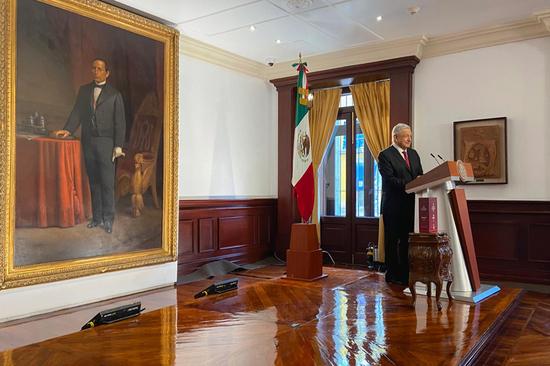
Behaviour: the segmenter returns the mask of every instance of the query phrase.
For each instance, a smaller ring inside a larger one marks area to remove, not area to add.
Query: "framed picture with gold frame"
[[[0,289],[24,286],[173,261],[177,259],[177,234],[178,54],[179,34],[177,30],[99,1],[91,0],[5,0],[0,3],[0,46],[2,57],[0,68],[0,261]]]
[[[507,117],[498,117],[485,119],[454,122],[454,159],[463,161],[472,165],[474,176],[474,181],[468,184],[506,184],[508,180],[507,157]]]

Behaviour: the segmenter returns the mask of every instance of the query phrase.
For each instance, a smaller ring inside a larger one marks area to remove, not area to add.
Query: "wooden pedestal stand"
[[[450,244],[450,239],[446,233],[410,233],[409,240],[409,250],[408,254],[409,262],[409,286],[412,296],[411,306],[415,307],[416,301],[416,296],[415,283],[419,281],[427,285],[427,297],[431,297],[432,288],[431,283],[435,283],[436,287],[436,301],[438,310],[442,309],[440,298],[442,290],[443,280],[447,281],[446,291],[449,301],[453,300],[450,290],[453,280],[453,276],[450,271],[450,264],[453,253]]]
[[[316,224],[301,223],[292,225],[290,244],[290,249],[287,250],[287,274],[281,278],[286,279],[304,281],[314,281],[326,277],[322,272],[322,251],[319,247],[317,236]]]

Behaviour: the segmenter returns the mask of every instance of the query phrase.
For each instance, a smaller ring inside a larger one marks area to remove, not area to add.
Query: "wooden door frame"
[[[343,87],[355,84],[386,79],[390,79],[390,130],[398,123],[406,123],[412,126],[412,77],[415,68],[420,60],[414,55],[400,58],[309,73],[308,80],[310,89],[317,89],[331,87]],[[297,76],[292,76],[269,81],[276,87],[278,94],[278,229],[275,248],[276,253],[279,258],[286,258],[286,251],[289,247],[291,227],[293,223],[300,222],[300,217],[297,207],[291,183],[293,138],[297,90]]]

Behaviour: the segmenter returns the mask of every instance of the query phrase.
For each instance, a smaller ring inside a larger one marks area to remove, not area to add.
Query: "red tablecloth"
[[[29,140],[18,136],[16,146],[15,227],[48,227],[52,226],[71,227],[84,222],[91,217],[91,198],[88,179],[84,165],[80,140],[59,140],[47,138],[36,138]]]

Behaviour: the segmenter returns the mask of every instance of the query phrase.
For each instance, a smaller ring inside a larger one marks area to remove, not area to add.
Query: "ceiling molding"
[[[540,19],[537,15],[532,19],[514,22],[498,26],[485,28],[444,36],[430,38],[423,52],[422,58],[430,58],[475,49],[543,37],[550,36],[550,11],[540,12]]]
[[[550,36],[550,10],[533,13],[533,18],[497,26],[431,38],[420,36],[392,41],[376,43],[361,47],[311,56],[306,59],[310,71],[320,71],[347,66],[356,65],[409,56],[415,56],[422,59],[502,44]],[[277,63],[271,67],[182,35],[180,39],[180,54],[188,56],[232,70],[265,80],[276,79],[295,75],[295,70],[290,66],[298,60]]]
[[[550,32],[550,10],[544,10],[546,11],[542,11],[534,13],[534,15],[537,20],[538,21],[546,26],[546,27]]]
[[[265,80],[267,80],[266,70],[268,66],[252,60],[218,48],[184,35],[180,35],[180,42],[179,53],[181,54],[222,67],[258,78]]]

